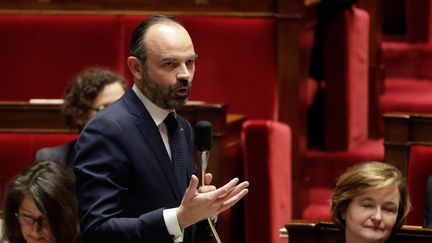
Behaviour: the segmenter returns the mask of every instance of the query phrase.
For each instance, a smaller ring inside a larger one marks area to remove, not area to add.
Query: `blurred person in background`
[[[127,88],[127,84],[124,78],[113,71],[107,69],[92,67],[82,71],[73,79],[69,82],[65,89],[63,111],[66,125],[71,129],[81,131],[87,123],[96,113],[112,103],[122,96]],[[45,160],[51,160],[68,165],[72,165],[75,156],[74,149],[76,140],[70,141],[70,143],[53,147],[48,147],[38,150],[36,154],[36,161]]]
[[[32,243],[36,242],[43,243],[74,243],[81,242],[77,211],[77,203],[75,187],[75,177],[71,168],[52,161],[40,161],[33,164],[10,181],[5,192],[2,233],[5,240],[10,243]]]

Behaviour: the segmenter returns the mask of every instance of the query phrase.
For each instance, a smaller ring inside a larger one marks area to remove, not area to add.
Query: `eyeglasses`
[[[108,106],[109,105],[102,105],[98,107],[93,107],[89,106],[89,109],[93,110],[97,112],[101,111],[102,110]]]
[[[48,227],[48,222],[47,224],[46,219],[41,216],[42,217],[35,218],[29,215],[15,213],[15,215],[17,218],[18,222],[22,225],[29,226],[33,226],[36,222],[38,227],[44,228]]]

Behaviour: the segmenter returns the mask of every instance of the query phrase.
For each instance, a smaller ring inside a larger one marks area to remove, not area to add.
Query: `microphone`
[[[209,155],[212,143],[212,125],[209,121],[205,121],[203,120],[204,121],[199,121],[196,123],[195,130],[195,138],[196,148],[199,152],[199,156],[201,164],[202,178],[204,181],[204,177],[205,173],[208,163]]]
[[[201,161],[201,182],[202,186],[205,186],[205,176],[206,170],[208,163],[209,155],[212,143],[212,124],[208,121],[197,121],[195,128],[195,140],[196,148],[199,152],[199,156]],[[220,237],[219,237],[213,222],[211,218],[208,218],[207,220],[213,234],[217,242],[217,243],[221,243]]]

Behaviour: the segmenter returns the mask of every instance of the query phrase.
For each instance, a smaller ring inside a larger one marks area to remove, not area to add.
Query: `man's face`
[[[158,106],[165,109],[173,109],[185,104],[187,101],[191,90],[192,82],[195,70],[195,60],[197,56],[194,50],[191,38],[185,29],[180,25],[173,23],[160,23],[150,27],[148,31],[145,39],[147,55],[147,61],[143,64],[141,85],[141,90],[145,96]]]

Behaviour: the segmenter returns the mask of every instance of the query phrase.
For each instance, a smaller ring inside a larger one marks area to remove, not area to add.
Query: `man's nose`
[[[188,68],[186,64],[183,64],[179,65],[179,70],[177,74],[177,77],[175,77],[179,80],[190,80],[191,78],[191,72]]]

